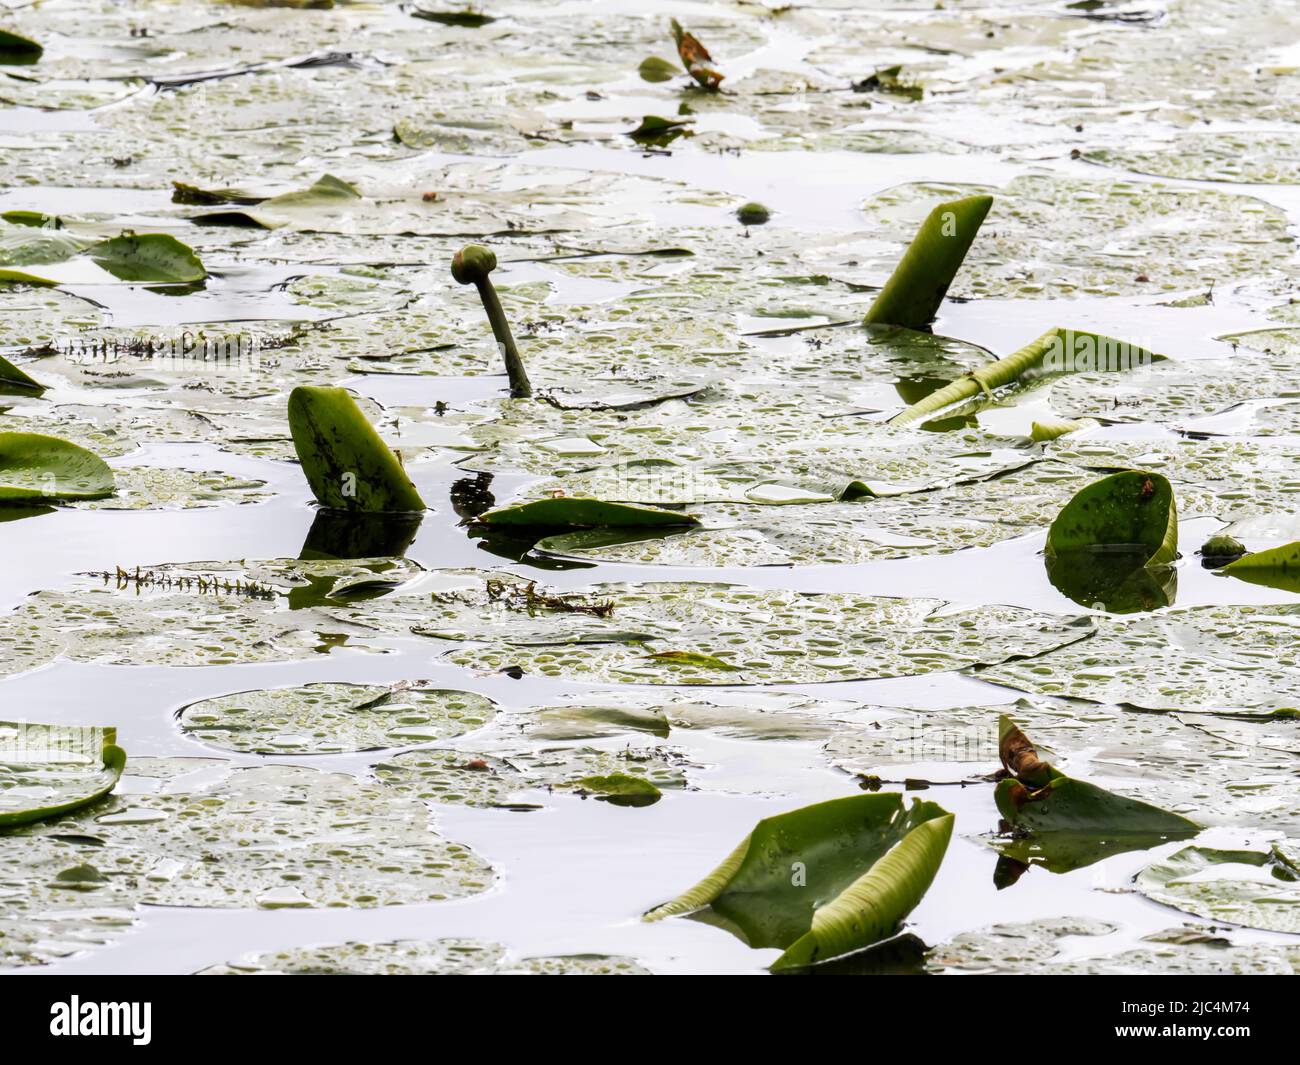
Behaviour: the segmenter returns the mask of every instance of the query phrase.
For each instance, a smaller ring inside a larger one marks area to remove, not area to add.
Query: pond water
[[[936,802],[957,816],[948,854],[897,943],[836,965],[840,971],[1290,971],[1300,965],[1300,803],[1296,584],[1238,580],[1202,566],[1196,547],[1224,528],[1258,551],[1300,537],[1295,226],[1300,222],[1300,12],[1283,0],[809,4],[498,0],[468,21],[444,4],[0,3],[0,27],[44,46],[38,61],[0,51],[0,265],[48,277],[51,286],[0,282],[0,351],[46,388],[0,396],[0,431],[49,432],[96,450],[117,473],[116,498],[0,513],[0,719],[114,727],[129,762],[114,799],[50,828],[0,837],[0,968],[36,973],[189,973],[229,966],[437,970],[465,966],[761,974],[779,952],[751,948],[715,920],[639,918],[708,874],[763,817],[876,788]],[[1006,855],[993,786],[999,714],[1012,713],[1070,775],[1192,818],[1207,866],[1176,876],[1187,839],[1133,847],[1074,868]],[[290,441],[285,401],[299,384],[344,384],[395,449],[429,508],[414,534],[365,553],[322,524]],[[1164,473],[1177,495],[1179,560],[1123,603],[1071,598],[1043,564],[1047,526],[1075,492],[1108,471],[1133,467]],[[1057,326],[1100,332],[1168,356],[1125,373],[1081,372],[1023,382],[945,419],[901,431],[885,423],[911,401]],[[865,328],[860,320],[931,206],[978,191],[995,203],[929,333]],[[466,521],[485,509],[560,493],[682,507],[702,526],[629,543],[486,539]],[[173,234],[203,261],[203,281],[154,285],[113,277],[80,253],[53,264],[34,242],[58,232],[91,244],[124,232]],[[512,400],[477,294],[450,278],[451,255],[469,241],[492,245],[499,292],[540,399]],[[648,55],[676,61],[672,16],[710,49],[723,91],[638,74]],[[614,607],[610,618],[514,609],[483,597],[490,578]],[[573,780],[622,768],[663,785],[658,802],[626,807],[572,789]],[[141,574],[220,573],[273,588],[270,599],[132,579]],[[490,699],[482,722],[424,713],[411,684]],[[263,693],[323,684],[368,686],[324,717],[310,698]],[[100,889],[57,891],[57,872],[83,858],[106,873]],[[444,939],[500,944],[506,960],[448,961]],[[392,686],[406,716],[369,722],[362,703]],[[1034,443],[1033,422],[1093,418],[1095,427]],[[474,761],[507,779],[483,799],[462,770]],[[654,137],[631,137],[647,115],[684,123]],[[742,226],[735,211],[752,200],[770,209],[767,224]],[[427,748],[461,773],[420,767]],[[322,195],[324,174],[353,191]]]

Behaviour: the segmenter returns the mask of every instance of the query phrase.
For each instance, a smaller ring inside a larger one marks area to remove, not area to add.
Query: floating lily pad
[[[451,651],[448,657],[460,664],[493,671],[515,667],[549,676],[623,682],[713,684],[803,682],[916,675],[1023,656],[1040,655],[1049,648],[1084,638],[1091,630],[1086,619],[1054,619],[1011,607],[956,607],[925,599],[887,599],[847,594],[808,595],[707,584],[602,585],[585,594],[564,597],[548,606],[521,582],[503,579],[497,584],[433,600],[433,611],[412,627],[418,635],[482,644]],[[734,668],[725,671],[690,659],[653,657],[664,651],[704,655]]]
[[[485,512],[476,519],[484,525],[541,532],[572,529],[607,528],[684,527],[698,524],[698,520],[687,514],[648,508],[630,506],[588,498],[561,497],[527,503]]]
[[[1283,212],[1257,199],[1215,191],[1135,181],[1091,181],[1037,174],[1019,177],[995,192],[998,205],[995,225],[990,226],[966,259],[959,293],[988,298],[1068,298],[1083,295],[1127,295],[1201,287],[1283,268],[1288,253]],[[921,184],[899,186],[880,194],[864,206],[870,218],[903,238],[935,198],[987,191],[975,188]],[[1185,255],[1188,246],[1200,249],[1199,255]]]
[[[0,721],[0,819],[0,829],[55,817],[99,801],[116,785],[126,761],[125,752],[117,746],[114,728],[58,726]]]
[[[15,902],[19,912],[38,907],[56,909],[52,900],[68,897],[71,910],[135,904],[260,908],[367,907],[427,902],[485,891],[492,881],[491,869],[468,848],[443,840],[432,832],[422,806],[346,775],[286,766],[228,770],[214,782],[195,786],[176,781],[152,790],[114,796],[109,803],[0,838],[0,863],[8,880],[43,885],[32,898]]]
[[[447,739],[486,725],[495,714],[495,704],[487,698],[468,692],[405,684],[394,687],[320,682],[297,687],[250,691],[204,700],[184,707],[179,716],[182,730],[214,746],[245,753],[280,754],[308,754],[381,749]]]
[[[1052,918],[1020,923],[996,925],[986,930],[963,933],[931,949],[927,959],[929,966],[938,972],[1001,973],[1049,972],[1062,975],[1103,974],[1163,975],[1260,974],[1290,975],[1300,971],[1300,948],[1284,944],[1234,943],[1217,929],[1175,928],[1145,936],[1137,945],[1113,952],[1092,953],[1114,947],[1106,939],[1118,931],[1117,926],[1091,918]]]
[[[114,281],[154,284],[188,284],[201,281],[207,276],[206,269],[191,248],[170,235],[158,233],[142,234],[129,233],[99,241],[75,236],[63,230],[35,230],[23,225],[0,234],[0,281],[45,285],[76,283],[104,284]]]
[[[98,499],[112,495],[115,490],[115,477],[105,462],[95,454],[66,440],[40,434],[21,432],[2,432],[0,436],[0,503],[9,504],[43,501]]]
[[[1283,840],[1266,849],[1225,850],[1199,846],[1186,847],[1144,869],[1134,881],[1138,890],[1154,900],[1209,920],[1290,933],[1300,932],[1300,853],[1294,840]]]
[[[83,504],[84,509],[127,510],[164,509],[191,509],[262,502],[270,498],[272,494],[266,487],[266,482],[231,476],[220,472],[149,466],[118,468],[115,472],[117,486],[115,494],[104,499]]]
[[[62,656],[78,661],[128,665],[210,665],[307,659],[340,648],[375,651],[383,630],[356,609],[359,602],[386,593],[419,570],[411,564],[387,560],[316,561],[276,560],[256,564],[207,563],[112,571],[89,577],[74,591],[41,591],[27,598],[16,612],[0,617],[0,647],[6,672],[17,673]],[[409,622],[397,622],[390,631],[399,634]]]
[[[508,750],[495,754],[477,754],[460,750],[424,749],[399,754],[375,766],[374,773],[379,782],[409,796],[441,804],[532,810],[538,806],[536,793],[558,789],[574,792],[602,790],[581,783],[596,778],[635,778],[656,789],[680,789],[686,784],[681,755],[670,748],[651,746],[631,746],[610,750],[587,746],[558,746]]]
[[[357,942],[326,946],[293,949],[261,954],[201,970],[199,975],[323,974],[354,975],[486,975],[509,974],[580,975],[649,975],[635,960],[621,956],[581,955],[512,958],[503,946],[488,941],[465,939],[441,939],[437,940],[403,940],[377,943]]]
[[[1038,657],[991,666],[982,672],[984,677],[1030,693],[1090,699],[1097,702],[1126,703],[1149,709],[1224,713],[1263,712],[1300,707],[1300,674],[1294,659],[1294,633],[1298,615],[1295,606],[1206,606],[1123,620],[1109,620],[1088,639]]]

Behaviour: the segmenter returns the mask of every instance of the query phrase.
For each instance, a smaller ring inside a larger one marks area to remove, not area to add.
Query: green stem
[[[532,388],[522,359],[515,344],[508,322],[496,291],[489,278],[485,277],[475,282],[496,340],[504,357],[512,398],[529,398],[532,394]]]

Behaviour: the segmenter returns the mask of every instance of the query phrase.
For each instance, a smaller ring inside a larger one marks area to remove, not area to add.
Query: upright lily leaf
[[[426,507],[397,458],[380,437],[345,388],[301,386],[291,392],[288,408],[289,425],[297,455],[317,501],[324,507],[353,512],[416,512]]]
[[[671,25],[680,58],[685,68],[703,89],[716,93],[725,77],[710,66],[713,60],[709,52],[696,37],[683,29],[676,19],[672,19]]]
[[[1170,839],[1186,838],[1199,832],[1199,826],[1181,816],[1067,776],[1040,758],[1035,747],[1008,716],[999,718],[999,754],[1004,768],[1011,776],[998,783],[994,799],[1001,817],[1020,834],[1003,853],[1027,864],[1031,856],[1056,872],[1085,866],[1113,854],[1147,848]]]
[[[35,41],[7,30],[0,30],[0,61],[17,58],[27,62],[36,61],[43,53],[43,46]]]
[[[1177,558],[1177,514],[1173,491],[1169,481],[1158,473],[1134,470],[1112,474],[1082,489],[1067,503],[1049,529],[1045,550],[1048,556],[1064,557],[1076,552],[1118,552],[1136,555],[1147,566],[1171,563]]]
[[[698,525],[698,519],[685,513],[603,501],[598,499],[574,497],[564,497],[535,501],[489,511],[479,516],[478,521],[488,525],[553,532],[578,529],[609,528],[643,528],[682,527]]]
[[[0,505],[41,501],[100,499],[114,494],[116,484],[113,472],[99,456],[69,441],[34,433],[4,432],[0,434]]]
[[[809,965],[866,947],[892,935],[929,888],[946,852],[955,818],[936,804],[915,800],[909,810],[898,793],[879,793],[826,801],[760,821],[751,834],[703,881],[674,900],[645,914],[650,921],[710,908],[712,915],[752,947],[782,947],[785,951],[771,968],[782,969]]]
[[[1300,540],[1273,548],[1247,554],[1223,567],[1222,573],[1259,585],[1300,593]]]
[[[92,246],[86,253],[92,260],[119,280],[152,283],[191,283],[203,280],[207,275],[206,269],[191,248],[168,234],[125,234]]]
[[[113,728],[65,726],[0,721],[0,829],[55,817],[102,799],[116,785],[126,762],[126,753],[116,745],[116,734]]]
[[[933,319],[993,202],[992,196],[968,197],[938,205],[932,210],[866,315],[865,323],[901,326],[913,329],[923,328]]]
[[[644,81],[655,83],[667,81],[682,73],[673,63],[658,56],[649,56],[638,66],[638,73]]]
[[[1001,359],[971,371],[913,404],[890,421],[894,425],[909,425],[979,395],[991,396],[994,390],[1034,377],[1077,372],[1122,371],[1148,365],[1162,357],[1129,342],[1098,334],[1057,327],[1043,334],[1029,344]],[[894,276],[898,276],[905,264],[901,263]],[[889,289],[887,285],[880,298],[884,298]],[[869,313],[867,322],[885,319],[873,319]]]

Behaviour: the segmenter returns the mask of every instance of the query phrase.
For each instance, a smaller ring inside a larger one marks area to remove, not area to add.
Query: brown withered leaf
[[[707,64],[713,63],[710,53],[696,37],[683,29],[675,18],[671,24],[679,55],[684,66],[701,87],[709,91],[717,92],[724,76]]]
[[[1022,783],[1037,787],[1045,785],[1051,778],[1051,767],[1039,757],[1037,750],[1020,728],[1004,715],[999,722],[999,755],[1004,768]]]

